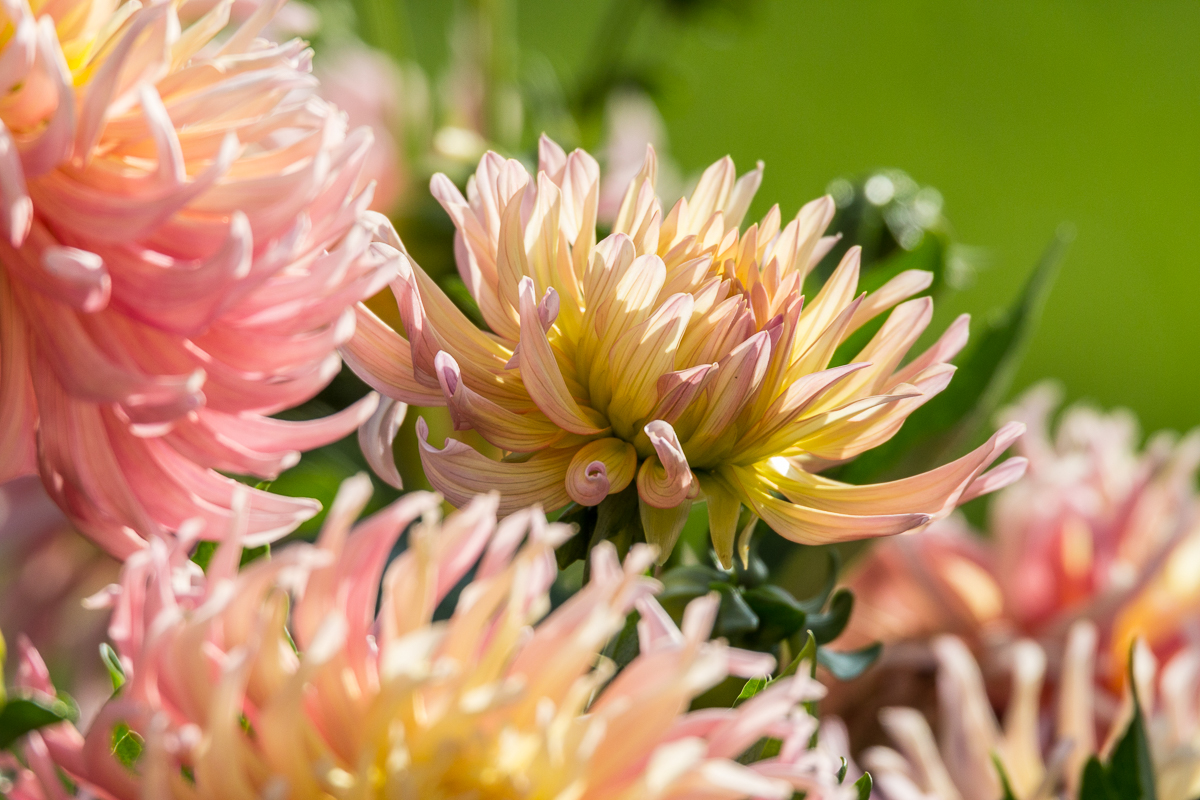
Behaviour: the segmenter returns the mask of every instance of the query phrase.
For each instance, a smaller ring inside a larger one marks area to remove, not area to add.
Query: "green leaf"
[[[144,748],[144,739],[123,721],[113,727],[111,743],[111,752],[123,766],[132,770],[140,757]]]
[[[849,621],[854,606],[854,594],[848,589],[844,588],[837,591],[830,602],[827,613],[810,615],[807,621],[807,626],[814,636],[818,644],[826,644],[836,639],[844,630]]]
[[[783,678],[795,674],[801,663],[809,662],[811,674],[815,675],[817,647],[817,643],[811,630],[805,631],[805,643],[800,649],[798,653],[789,665],[778,675],[776,679]]]
[[[270,544],[265,544],[260,546],[251,548],[244,548],[242,551],[239,564],[239,568],[243,568],[257,560],[270,557]]]
[[[99,649],[101,658],[107,669],[113,686],[114,693],[118,692],[126,681],[126,676],[122,665],[118,656],[113,648],[107,643],[101,643]]]
[[[817,614],[822,611],[835,589],[840,569],[840,554],[835,548],[829,547],[825,550],[828,562],[828,570],[825,585],[819,593],[798,603],[801,609],[809,615]]]
[[[771,681],[768,677],[756,677],[748,679],[746,683],[736,699],[734,705],[736,706],[760,693]]]
[[[1002,796],[1001,800],[1017,800],[1006,771],[1001,761],[996,753],[991,753],[991,759],[996,770],[1001,784],[1002,792]]]
[[[870,800],[873,787],[873,780],[869,772],[865,772],[855,783],[854,786],[857,791],[857,800]]]
[[[796,599],[785,590],[778,586],[767,584],[743,592],[743,597],[751,609],[759,618],[760,622],[755,638],[762,643],[771,644],[787,638],[805,626],[807,614]]]
[[[202,570],[206,571],[218,545],[218,541],[202,540],[197,543],[194,551],[190,558],[195,563],[200,566]]]
[[[1145,720],[1137,693],[1133,670],[1134,650],[1131,646],[1127,674],[1133,701],[1133,715],[1126,730],[1114,748],[1106,768],[1109,784],[1120,800],[1156,800],[1155,770],[1145,726]]]
[[[627,617],[625,625],[620,632],[609,641],[602,654],[615,661],[617,674],[636,658],[639,653],[639,643],[637,631],[637,623],[640,617],[635,611]]]
[[[877,660],[883,649],[882,643],[878,642],[857,650],[851,651],[832,651],[825,648],[819,648],[817,652],[817,659],[819,664],[830,672],[837,680],[848,681],[857,678],[864,672]]]
[[[710,588],[717,591],[721,596],[720,606],[714,628],[714,635],[729,638],[756,630],[759,625],[759,619],[738,589],[727,583],[712,583]]]
[[[848,763],[844,757],[840,757],[841,764],[837,774],[838,783],[840,784],[844,782],[848,767]]]
[[[0,711],[0,749],[7,748],[22,736],[32,731],[73,718],[72,707],[61,699],[32,694],[27,696],[11,697]]]
[[[912,414],[897,434],[888,442],[850,463],[836,474],[837,479],[857,484],[873,482],[920,471],[941,463],[967,449],[1006,396],[1033,333],[1039,321],[1063,257],[1073,236],[1071,227],[1061,224],[1011,307],[973,330],[971,348],[959,361],[959,367],[951,384],[936,397]]]
[[[1094,754],[1087,762],[1083,771],[1080,787],[1079,800],[1125,800],[1118,797],[1111,786],[1105,768]]]

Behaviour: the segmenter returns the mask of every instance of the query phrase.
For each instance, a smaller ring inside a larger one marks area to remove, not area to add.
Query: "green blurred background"
[[[958,240],[982,248],[982,267],[971,287],[942,302],[935,330],[964,310],[981,316],[1010,301],[1060,221],[1074,222],[1078,233],[1017,380],[1016,390],[1048,375],[1061,379],[1070,398],[1135,409],[1147,430],[1200,425],[1200,373],[1191,367],[1200,343],[1200,316],[1193,310],[1200,285],[1200,258],[1193,242],[1200,227],[1200,3],[1190,2],[899,2],[766,0],[738,2],[640,4],[626,0],[519,0],[506,12],[526,57],[543,55],[567,87],[586,76],[598,32],[615,19],[631,22],[627,43],[622,30],[599,35],[625,47],[624,58],[654,77],[669,133],[671,155],[688,174],[729,152],[744,170],[761,158],[768,166],[755,213],[778,201],[787,217],[836,177],[896,166],[941,191]],[[446,31],[454,3],[408,0],[401,46],[433,73],[447,58]]]

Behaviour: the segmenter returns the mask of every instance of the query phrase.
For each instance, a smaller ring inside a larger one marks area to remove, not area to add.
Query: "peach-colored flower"
[[[461,442],[421,443],[422,463],[432,484],[456,505],[490,488],[502,491],[505,512],[535,501],[557,509],[571,502],[592,506],[635,484],[647,539],[669,553],[694,499],[705,497],[715,546],[723,564],[731,564],[743,504],[787,538],[812,543],[900,533],[947,514],[960,502],[1018,477],[1021,463],[980,476],[1021,432],[1015,423],[963,459],[921,476],[877,486],[849,486],[818,476],[814,470],[852,457],[889,439],[910,413],[947,385],[954,368],[946,361],[966,343],[966,318],[958,320],[932,348],[902,366],[905,354],[931,320],[928,296],[899,304],[878,333],[847,365],[831,362],[839,345],[868,321],[929,285],[929,273],[908,270],[870,296],[856,296],[859,251],[852,249],[827,283],[807,302],[802,295],[804,278],[834,240],[822,235],[835,210],[830,197],[809,203],[784,227],[777,207],[743,233],[739,228],[761,179],[761,167],[737,180],[732,160],[722,159],[705,172],[691,197],[680,200],[665,216],[655,193],[656,160],[652,149],[625,194],[611,237],[595,243],[600,170],[589,154],[565,151],[543,136],[536,179],[518,162],[487,153],[463,195],[443,176],[434,176],[431,189],[458,227],[455,246],[459,271],[491,331],[478,330],[410,258],[393,284],[407,339],[361,308],[356,335],[343,351],[348,363],[375,388],[402,402],[448,405],[459,429],[471,429],[512,456],[496,463]]]
[[[964,641],[951,636],[938,637],[932,645],[937,659],[938,732],[936,739],[925,716],[912,708],[894,707],[881,711],[882,725],[897,748],[871,747],[859,759],[872,774],[880,800],[962,800],[966,798],[1000,797],[1003,791],[993,757],[1001,763],[1017,800],[1076,798],[1084,762],[1095,753],[1107,758],[1133,716],[1133,700],[1128,688],[1120,700],[1098,694],[1094,686],[1097,634],[1094,624],[1080,620],[1069,629],[1065,651],[1057,668],[1054,708],[1045,713],[1041,701],[1048,663],[1044,650],[1032,640],[1021,640],[1010,651],[1011,686],[1000,723],[984,688],[983,674]],[[1176,654],[1158,675],[1156,660],[1146,647],[1139,647],[1134,658],[1134,677],[1150,743],[1158,795],[1161,800],[1190,800],[1200,791],[1200,650],[1194,647]]]
[[[1027,422],[1030,431],[1018,447],[1029,460],[1028,476],[997,495],[991,508],[990,538],[976,537],[961,521],[950,519],[916,535],[880,543],[856,567],[847,581],[859,600],[845,642],[852,647],[877,639],[887,642],[920,641],[942,632],[962,636],[979,652],[1027,635],[1056,655],[1062,648],[1066,629],[1077,619],[1086,618],[1098,623],[1102,642],[1101,673],[1119,683],[1130,642],[1139,637],[1163,656],[1180,645],[1188,621],[1200,613],[1200,532],[1193,478],[1200,459],[1200,437],[1191,435],[1176,443],[1167,435],[1156,436],[1139,454],[1137,424],[1127,412],[1100,413],[1083,405],[1066,410],[1052,439],[1048,422],[1058,402],[1053,388],[1043,384],[1031,390],[1003,416]]]
[[[370,415],[374,397],[327,419],[296,423],[269,417],[312,397],[338,370],[337,348],[354,330],[353,303],[379,289],[395,265],[386,247],[373,242],[387,220],[366,210],[371,194],[355,189],[371,133],[347,132],[344,116],[317,96],[306,46],[299,39],[278,45],[256,37],[281,3],[265,3],[231,34],[218,40],[231,8],[226,0],[183,28],[174,2],[118,3],[113,0],[3,0],[0,13],[0,479],[39,470],[48,490],[84,534],[122,558],[198,514],[219,536],[227,526],[235,483],[215,470],[271,477],[297,461],[298,452],[343,436]],[[257,492],[250,495],[249,537],[262,542],[287,531],[316,511],[315,503]]]
[[[110,592],[114,608],[111,632],[129,681],[101,712],[85,737],[67,724],[30,735],[22,748],[47,797],[63,796],[51,765],[61,768],[84,789],[119,800],[143,797],[234,800],[266,797],[559,798],[790,798],[797,789],[812,798],[844,798],[854,790],[836,783],[837,760],[808,746],[818,724],[799,704],[822,694],[803,669],[737,708],[685,712],[691,699],[729,674],[764,674],[774,666],[771,657],[707,641],[718,608],[715,595],[689,605],[680,631],[651,597],[658,584],[642,575],[653,560],[652,548],[641,544],[621,566],[610,544],[593,551],[591,582],[543,620],[556,571],[553,550],[571,532],[526,509],[496,524],[496,495],[482,496],[439,524],[437,495],[412,493],[350,530],[370,491],[370,481],[363,475],[345,483],[316,545],[293,544],[238,572],[241,545],[235,534],[219,547],[205,575],[187,561],[184,549],[156,542],[127,561],[120,585]],[[640,612],[640,653],[618,675],[599,653],[635,606]],[[129,770],[112,755],[113,727],[123,723],[144,739],[140,759]],[[780,755],[745,766],[733,760],[766,734],[783,740]],[[24,686],[51,691],[34,650],[22,652]],[[474,572],[449,615],[436,613],[474,564]],[[407,550],[384,569],[396,540],[410,523]]]

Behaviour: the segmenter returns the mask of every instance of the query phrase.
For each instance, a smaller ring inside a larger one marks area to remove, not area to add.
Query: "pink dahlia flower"
[[[309,69],[310,52],[299,39],[278,45],[256,37],[280,3],[266,3],[223,40],[231,2],[221,2],[197,20],[180,20],[175,2],[119,5],[109,0],[3,0],[0,9],[0,480],[38,470],[50,494],[84,533],[121,558],[197,515],[217,537],[228,527],[236,484],[215,470],[270,478],[297,461],[298,452],[337,439],[361,423],[373,408],[373,398],[327,419],[298,423],[269,418],[312,397],[339,369],[336,348],[353,334],[353,303],[376,292],[392,272],[394,259],[375,239],[384,218],[367,211],[372,193],[355,188],[371,133],[347,130],[343,115],[318,97]],[[280,536],[316,511],[316,503],[252,491],[248,500],[247,542]]]
[[[1012,650],[1006,666],[1011,685],[999,719],[985,690],[983,676],[968,647],[958,638],[944,635],[933,642],[937,665],[937,737],[923,713],[903,706],[883,709],[880,720],[895,747],[873,747],[862,753],[860,761],[873,775],[879,800],[958,800],[1003,796],[999,763],[1017,800],[1076,799],[1084,764],[1094,753],[1107,760],[1132,717],[1134,706],[1130,686],[1119,699],[1094,690],[1097,632],[1091,622],[1079,621],[1068,630],[1066,650],[1058,661],[1049,661],[1043,649],[1031,640],[1020,640]],[[1160,669],[1149,649],[1139,646],[1134,659],[1134,682],[1144,718],[1155,775],[1149,776],[1161,800],[1190,800],[1200,792],[1200,649],[1194,646],[1175,655]],[[1054,673],[1053,703],[1048,706],[1041,700],[1048,673]]]
[[[459,441],[421,442],[421,460],[431,484],[457,505],[478,493],[498,488],[505,512],[536,501],[554,510],[573,502],[590,507],[628,489],[635,494],[646,538],[668,555],[694,501],[706,499],[712,539],[723,564],[748,548],[743,506],[789,540],[816,543],[901,533],[946,515],[965,500],[1018,478],[1023,461],[985,472],[1023,429],[1015,422],[964,458],[923,475],[876,486],[851,486],[819,476],[818,471],[888,441],[911,412],[945,388],[955,369],[947,362],[966,343],[967,319],[961,318],[928,350],[906,362],[906,355],[932,319],[931,298],[907,299],[929,287],[930,273],[907,270],[870,295],[858,293],[859,251],[853,247],[821,290],[804,298],[805,277],[835,241],[823,235],[835,209],[829,197],[810,202],[786,225],[777,206],[743,232],[741,226],[761,179],[761,167],[739,178],[728,157],[709,167],[693,193],[665,213],[655,193],[657,162],[652,148],[626,191],[611,235],[596,243],[600,177],[595,159],[579,149],[569,155],[543,136],[536,178],[518,162],[487,153],[463,194],[443,175],[433,177],[432,191],[457,226],[455,250],[459,271],[490,331],[479,330],[407,256],[393,285],[407,339],[361,308],[357,333],[344,350],[347,361],[370,385],[401,402],[448,406],[458,429],[472,429],[506,455],[498,462]],[[834,363],[835,352],[857,329],[895,306],[879,331],[849,363]]]
[[[594,550],[590,583],[547,616],[555,548],[570,532],[547,522],[538,510],[521,510],[497,524],[495,495],[482,496],[439,524],[437,495],[413,493],[350,529],[369,496],[370,481],[360,476],[345,483],[317,543],[286,546],[239,572],[240,538],[234,534],[220,546],[204,574],[186,558],[185,546],[156,543],[128,559],[119,585],[109,593],[114,609],[110,631],[129,681],[99,715],[85,736],[67,724],[30,735],[24,744],[27,798],[63,798],[56,766],[86,791],[117,800],[290,797],[294,800],[332,796],[562,798],[585,800],[723,798],[844,798],[854,790],[836,781],[837,760],[809,746],[818,724],[799,704],[821,696],[821,687],[805,675],[778,682],[738,708],[686,712],[691,699],[729,674],[766,674],[774,665],[770,657],[707,641],[718,608],[715,596],[693,602],[679,630],[652,598],[658,584],[642,575],[654,559],[651,547],[638,546],[621,566],[610,544]],[[637,607],[640,652],[618,675],[600,652]],[[765,735],[781,739],[780,755],[743,766],[734,759]],[[52,691],[34,650],[21,653],[25,687]],[[139,745],[123,765],[113,753],[114,728],[128,726]],[[397,539],[410,523],[407,550],[384,569]],[[435,613],[473,569],[450,614]]]
[[[1053,654],[1061,651],[1067,627],[1082,617],[1097,623],[1107,655],[1101,660],[1104,673],[1119,683],[1128,646],[1138,636],[1162,655],[1179,646],[1200,611],[1200,520],[1194,481],[1200,458],[1200,438],[1193,434],[1177,442],[1168,434],[1154,437],[1140,453],[1137,424],[1128,412],[1102,413],[1081,405],[1065,411],[1052,438],[1049,421],[1057,403],[1055,392],[1047,385],[1034,388],[1003,416],[1028,423],[1030,432],[1017,447],[1030,463],[1026,477],[997,495],[992,504],[988,538],[976,536],[961,521],[949,520],[915,536],[881,543],[858,564],[848,581],[859,601],[847,635],[850,647],[876,638],[888,642],[919,641],[939,633],[955,633],[978,649],[1024,636],[1036,639]]]

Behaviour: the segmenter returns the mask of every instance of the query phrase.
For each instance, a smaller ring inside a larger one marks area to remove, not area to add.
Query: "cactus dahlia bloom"
[[[255,37],[281,3],[265,3],[226,39],[214,40],[228,20],[229,0],[185,25],[176,2],[1,0],[0,10],[0,480],[34,471],[81,530],[120,558],[198,514],[218,535],[227,528],[235,483],[214,470],[271,477],[296,461],[299,451],[342,437],[370,415],[374,397],[334,417],[297,424],[268,416],[311,398],[338,370],[337,348],[353,331],[352,305],[385,282],[394,262],[372,241],[383,218],[365,211],[371,194],[354,189],[371,134],[347,131],[341,113],[317,97],[304,42],[271,43]],[[248,540],[264,540],[284,533],[317,510],[314,503],[255,492],[249,497]]]
[[[668,553],[694,499],[706,498],[713,540],[723,563],[731,563],[742,505],[790,539],[811,543],[900,533],[947,514],[957,503],[1019,476],[1019,463],[984,477],[982,473],[1019,434],[1020,425],[1009,426],[967,457],[924,475],[877,486],[850,486],[816,476],[813,469],[848,459],[889,439],[910,413],[947,385],[954,368],[946,362],[966,343],[966,318],[960,318],[932,348],[903,365],[905,354],[931,320],[929,297],[900,302],[929,286],[929,273],[905,271],[872,295],[856,296],[860,256],[852,249],[820,292],[804,299],[804,278],[834,240],[821,237],[835,210],[828,196],[808,204],[784,227],[777,207],[744,231],[739,228],[761,178],[761,167],[739,179],[728,157],[707,169],[691,197],[679,201],[665,216],[654,191],[656,167],[653,149],[626,192],[610,237],[596,243],[599,172],[595,160],[580,150],[569,155],[543,137],[536,178],[519,163],[487,153],[463,195],[443,176],[434,176],[431,189],[456,224],[458,268],[490,331],[476,329],[411,259],[405,259],[393,285],[407,340],[360,308],[358,333],[343,351],[349,364],[374,387],[401,402],[448,405],[457,429],[471,429],[510,455],[499,464],[458,441],[420,445],[424,469],[431,483],[457,505],[476,493],[499,488],[504,512],[535,501],[554,509],[572,502],[591,507],[635,485],[647,538]],[[896,305],[880,332],[847,364],[833,362],[835,351],[856,329]]]
[[[1045,384],[1030,391],[1003,416],[1028,423],[1030,431],[1018,447],[1029,463],[1027,476],[998,495],[992,505],[989,538],[978,537],[951,519],[915,536],[879,544],[857,567],[848,581],[859,597],[856,613],[846,634],[849,646],[876,640],[893,642],[921,640],[938,633],[954,633],[968,640],[977,651],[1024,636],[1036,639],[1053,653],[1061,649],[1064,632],[1074,619],[1087,618],[1098,623],[1103,650],[1101,674],[1119,684],[1130,643],[1139,636],[1162,657],[1181,645],[1187,621],[1200,613],[1200,535],[1194,479],[1200,456],[1200,438],[1192,434],[1175,443],[1167,434],[1153,437],[1143,452],[1138,452],[1137,424],[1127,412],[1102,413],[1080,405],[1064,412],[1052,439],[1048,422],[1058,402],[1053,390]]]
[[[717,611],[716,597],[701,598],[688,608],[681,631],[652,599],[658,584],[642,575],[654,557],[645,544],[633,549],[622,568],[610,543],[593,550],[592,582],[543,619],[556,573],[553,550],[571,531],[527,509],[496,525],[496,495],[481,496],[439,524],[437,495],[415,492],[349,530],[370,492],[370,481],[361,475],[344,485],[317,544],[293,544],[238,572],[241,548],[236,534],[218,548],[205,576],[187,558],[185,549],[157,543],[130,558],[110,597],[115,609],[110,632],[129,681],[100,713],[85,737],[66,724],[31,736],[24,746],[26,762],[42,780],[46,798],[63,796],[52,765],[60,767],[85,790],[120,800],[284,797],[527,798],[606,800],[664,798],[791,798],[797,790],[812,798],[844,798],[854,790],[836,782],[837,760],[808,746],[818,724],[799,704],[820,697],[821,687],[805,675],[778,682],[740,707],[685,713],[691,699],[729,674],[766,674],[774,659],[707,640]],[[640,653],[614,677],[612,663],[598,655],[635,607],[640,611]],[[113,727],[123,723],[144,738],[140,757],[129,770],[112,756]],[[782,739],[780,755],[745,766],[733,760],[764,735]],[[35,653],[24,653],[26,686],[50,691]],[[435,612],[474,565],[474,572],[449,615]],[[399,534],[414,520],[405,552],[384,568]]]
[[[947,635],[936,640],[939,736],[936,740],[925,717],[913,708],[895,707],[882,710],[880,721],[897,748],[871,747],[859,759],[874,777],[876,792],[883,800],[908,800],[919,797],[946,800],[1003,796],[994,758],[1002,765],[1017,800],[1076,798],[1084,762],[1095,753],[1107,758],[1133,716],[1133,700],[1128,688],[1121,699],[1098,695],[1093,688],[1097,633],[1091,622],[1081,621],[1072,626],[1059,667],[1053,707],[1043,710],[1041,699],[1048,666],[1045,652],[1031,640],[1021,640],[1010,653],[1011,689],[1000,724],[987,697],[980,669],[962,640]],[[1188,800],[1200,792],[1200,650],[1194,647],[1174,655],[1159,674],[1155,657],[1143,646],[1135,650],[1134,675],[1155,768],[1154,780],[1159,800]]]

